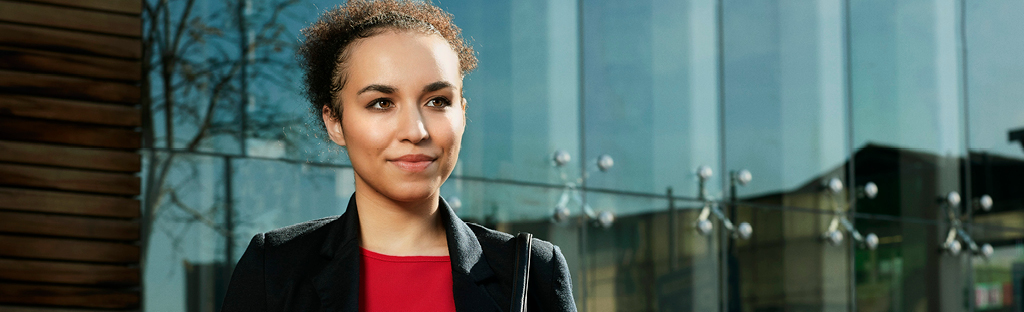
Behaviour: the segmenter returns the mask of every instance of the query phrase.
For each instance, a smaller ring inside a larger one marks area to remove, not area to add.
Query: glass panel
[[[843,167],[847,157],[847,124],[843,52],[843,7],[840,1],[821,0],[810,5],[805,1],[724,1],[725,115],[726,167],[730,170],[748,169],[753,173],[754,182],[740,190],[739,194],[782,194],[799,190],[817,192],[821,181],[837,178],[844,182],[845,174]]]
[[[730,311],[850,311],[850,236],[839,245],[832,245],[823,240],[823,235],[833,218],[833,214],[810,209],[791,207],[779,207],[775,199],[753,199],[739,206],[737,213],[739,219],[750,222],[754,230],[750,240],[733,240],[736,249],[732,253],[736,262],[730,265],[729,271],[737,288],[735,292],[739,300],[730,300]],[[827,199],[814,194],[806,195],[794,194],[788,196],[801,199],[795,201],[823,201]]]
[[[944,256],[940,248],[950,226],[949,213],[958,214],[959,208],[951,207],[943,200],[949,192],[957,191],[965,202],[971,201],[962,184],[963,159],[966,155],[963,101],[960,24],[960,3],[953,1],[901,1],[855,0],[850,2],[850,63],[855,181],[859,184],[874,182],[878,187],[878,197],[874,199],[859,198],[856,211],[863,216],[893,215],[901,217],[900,222],[860,219],[856,225],[862,232],[877,232],[882,241],[899,238],[894,250],[884,244],[874,254],[878,259],[869,258],[870,252],[858,251],[858,309],[868,311],[965,311],[970,305],[965,287],[969,285],[968,256]]]
[[[996,0],[997,1],[968,2],[965,6],[965,30],[967,54],[967,69],[969,144],[972,152],[990,154],[995,157],[1008,157],[1019,161],[1024,159],[1024,137],[1007,139],[1012,131],[1024,131],[1024,108],[1019,99],[1024,98],[1024,59],[1019,58],[1024,52],[1024,38],[1006,35],[1024,31],[1024,20],[1018,18],[1024,14],[1024,3],[1018,1]]]
[[[931,219],[936,217],[934,198],[943,197],[950,191],[962,192],[960,157],[964,157],[964,144],[959,27],[959,7],[955,1],[903,1],[855,0],[850,2],[850,50],[853,135],[858,183],[875,182],[883,196],[890,196],[884,206],[863,206],[866,212]]]
[[[858,311],[966,311],[971,298],[967,289],[969,283],[969,257],[964,255],[952,256],[940,251],[939,247],[949,229],[946,223],[882,220],[861,218],[855,223],[862,233],[875,233],[879,238],[878,250],[856,249],[856,298]]]
[[[159,168],[168,163],[168,169],[163,178],[144,172],[145,184],[159,190],[159,195],[151,199],[160,204],[147,210],[154,214],[152,223],[148,225],[149,232],[147,241],[143,241],[146,265],[143,280],[146,286],[144,302],[146,311],[175,311],[198,310],[205,306],[212,307],[221,305],[219,299],[223,295],[230,272],[225,265],[229,252],[224,248],[226,239],[223,223],[226,190],[224,186],[225,178],[223,158],[179,155],[169,158],[167,153],[152,153],[144,157],[147,168],[154,164]]]
[[[600,0],[583,2],[583,37],[585,144],[584,167],[591,177],[586,183],[590,187],[603,188],[660,194],[670,187],[680,190],[697,190],[693,173],[700,164],[716,167],[719,162],[719,128],[716,17],[715,1],[665,1],[661,0],[625,1]],[[602,154],[614,158],[614,167],[606,172],[598,172],[597,160]],[[716,185],[710,191],[717,194],[721,188]]]
[[[253,235],[293,224],[344,213],[351,197],[355,190],[354,174],[351,168],[339,166],[326,166],[247,158],[240,158],[232,161],[234,211],[233,222],[235,257],[234,262],[243,253]]]
[[[968,146],[970,153],[970,193],[974,199],[988,194],[992,199],[991,210],[978,209],[980,202],[971,201],[973,216],[971,233],[979,244],[994,244],[993,254],[989,258],[973,257],[973,304],[975,311],[1021,311],[1024,307],[1024,288],[1021,283],[1024,279],[1024,205],[1024,169],[1024,107],[1019,103],[1024,87],[1024,61],[1019,57],[1024,51],[1024,40],[1011,34],[1024,30],[1024,24],[1019,17],[1024,13],[1024,3],[1013,1],[967,2],[964,7],[965,21],[968,109]]]
[[[821,238],[829,230],[834,210],[846,211],[849,192],[844,189],[832,194],[823,186],[833,179],[847,185],[848,129],[844,51],[844,7],[842,1],[749,1],[727,0],[723,2],[725,118],[725,166],[729,171],[749,170],[754,178],[747,186],[732,185],[729,196],[741,201],[741,208],[729,214],[734,222],[750,222],[754,233],[750,241],[730,240],[736,249],[728,251],[728,295],[729,311],[847,311],[850,305],[849,290],[850,255],[847,241],[836,247],[828,244]]]
[[[719,279],[718,235],[704,236],[697,234],[695,227],[699,209],[679,202],[669,207],[667,198],[628,196],[604,193],[589,192],[586,197],[596,213],[608,212],[615,215],[614,221],[608,228],[590,221],[585,230],[586,244],[584,256],[585,279],[580,282],[586,297],[583,308],[587,311],[713,311],[718,309]]]
[[[454,175],[561,184],[579,176],[579,74],[578,65],[576,0],[542,1],[538,0],[520,1],[442,1],[434,2],[452,14],[478,54],[479,68],[464,79],[465,96],[468,100],[467,122],[459,163]],[[557,149],[569,152],[573,162],[564,168],[566,178],[561,177],[559,170],[552,168],[552,156]]]

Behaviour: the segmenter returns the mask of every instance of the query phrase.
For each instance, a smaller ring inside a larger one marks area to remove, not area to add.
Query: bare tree
[[[175,168],[187,168],[180,175],[195,175],[196,165],[183,155],[214,151],[206,154],[225,154],[224,158],[230,167],[230,157],[245,155],[247,138],[253,137],[275,139],[290,145],[299,144],[282,134],[282,128],[304,123],[302,118],[289,117],[273,110],[280,109],[280,105],[259,105],[259,113],[248,113],[256,99],[270,95],[260,93],[270,89],[280,92],[295,91],[289,80],[280,78],[295,71],[294,56],[295,34],[287,32],[284,21],[289,11],[301,0],[233,0],[229,1],[189,0],[146,0],[144,4],[143,18],[144,24],[143,42],[142,121],[143,147],[146,159],[141,222],[142,230],[142,264],[145,269],[151,237],[159,231],[154,227],[162,214],[173,221],[204,226],[223,236],[228,243],[225,248],[229,262],[234,238],[232,221],[223,222],[215,217],[221,214],[231,215],[231,197],[227,196],[206,207],[194,207],[180,191],[188,179],[175,182],[170,179]],[[230,142],[234,147],[224,149],[223,142]],[[168,233],[173,239],[181,234]]]

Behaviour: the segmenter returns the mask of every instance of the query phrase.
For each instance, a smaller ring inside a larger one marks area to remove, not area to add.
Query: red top
[[[455,311],[450,256],[395,256],[380,254],[360,248],[362,252],[360,279],[359,310],[363,312],[394,311]]]

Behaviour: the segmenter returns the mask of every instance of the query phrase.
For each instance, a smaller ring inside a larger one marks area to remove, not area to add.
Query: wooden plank
[[[0,311],[7,312],[97,312],[101,311],[108,312],[115,312],[119,311],[132,312],[138,312],[138,310],[103,310],[87,309],[67,308],[45,307],[14,306],[8,305],[0,305]]]
[[[0,140],[8,140],[42,142],[97,147],[136,149],[141,147],[141,133],[127,128],[109,127],[93,125],[67,123],[51,121],[16,118],[0,116]]]
[[[90,56],[7,47],[0,47],[0,69],[8,69],[43,73],[64,74],[93,78],[137,81],[141,79],[141,65],[139,61]]]
[[[54,4],[75,7],[107,11],[139,15],[142,11],[142,0],[28,0],[34,2]]]
[[[0,235],[0,256],[39,259],[99,262],[106,263],[119,263],[126,264],[139,262],[139,246],[119,243],[57,238],[26,237],[22,236]]]
[[[141,17],[56,6],[52,5],[0,0],[0,6],[4,10],[0,10],[0,21],[35,25],[76,30],[102,33],[125,36],[141,37]]]
[[[89,285],[104,286],[131,286],[138,285],[140,281],[139,267],[133,267],[113,265],[44,261],[13,259],[0,259],[0,280],[14,281]]]
[[[141,92],[140,87],[132,84],[106,81],[100,81],[84,78],[71,77],[43,74],[0,70],[0,92],[16,94],[37,95],[51,97],[91,101],[136,104],[141,101]]]
[[[32,96],[8,94],[0,94],[0,117],[5,115],[88,123],[116,126],[127,126],[136,127],[141,125],[141,113],[137,108],[128,106],[118,105],[100,104],[88,102]]]
[[[0,208],[4,209],[92,216],[126,218],[138,218],[140,214],[140,204],[139,200],[120,197],[96,195],[75,194],[56,191],[48,191],[8,188],[0,187]]]
[[[87,169],[118,171],[129,172],[137,172],[141,170],[141,157],[138,153],[98,148],[76,147],[45,144],[7,141],[0,140],[0,162],[9,162],[40,165],[46,165]]]
[[[141,40],[133,38],[127,38],[108,35],[85,33],[73,31],[0,23],[0,45],[70,53],[75,54],[85,54],[123,58],[136,59],[142,58],[142,45]]]
[[[35,213],[0,211],[0,233],[28,234],[75,238],[120,240],[125,241],[139,240],[140,227],[138,221],[131,220],[106,219],[91,217],[53,215]]]
[[[140,191],[140,179],[132,174],[97,172],[69,169],[60,169],[26,165],[0,164],[0,185],[9,186],[18,186],[61,190],[100,193],[123,195],[138,195]]]
[[[139,305],[140,300],[138,291],[113,289],[66,286],[60,286],[10,283],[0,283],[0,302],[10,304],[30,304],[113,309],[134,308]]]

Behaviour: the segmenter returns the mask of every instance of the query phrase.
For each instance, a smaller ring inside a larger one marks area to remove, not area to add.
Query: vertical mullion
[[[966,7],[965,0],[959,1],[959,38],[960,50],[962,110],[963,110],[963,140],[964,146],[961,150],[964,154],[962,162],[963,170],[962,186],[965,196],[964,206],[966,210],[967,221],[973,221],[973,204],[971,165],[972,163],[970,152],[970,133],[968,79],[968,57],[966,30]],[[967,260],[966,279],[967,285],[974,285],[973,262],[973,255],[968,255]],[[974,312],[975,294],[973,291],[967,291],[968,311]],[[967,222],[967,229],[970,230],[972,226],[971,222]]]
[[[856,208],[857,200],[855,188],[856,182],[855,159],[856,153],[854,143],[855,138],[854,125],[853,97],[852,84],[852,47],[851,16],[850,12],[851,6],[851,0],[844,0],[844,33],[843,31],[845,50],[845,82],[847,121],[847,148],[848,162],[847,170],[849,190],[848,194],[850,203],[848,209],[849,220],[856,226]],[[848,262],[849,298],[849,311],[857,311],[856,276],[856,245],[851,241],[848,252],[849,258]]]
[[[727,189],[728,183],[727,171],[726,148],[725,91],[724,86],[725,82],[724,73],[724,0],[718,0],[716,4],[716,28],[717,52],[718,56],[717,65],[718,84],[717,86],[718,92],[719,124],[718,131],[720,155],[719,164],[719,170],[722,174],[721,189],[723,190]],[[715,231],[720,234],[718,244],[720,251],[718,254],[719,278],[719,292],[720,310],[724,312],[729,310],[728,301],[728,274],[734,274],[734,272],[727,272],[727,266],[723,263],[728,259],[726,255],[728,243],[726,235],[721,235],[722,230]]]
[[[580,176],[586,173],[585,149],[586,147],[585,124],[585,105],[586,101],[585,84],[585,76],[584,13],[583,0],[577,0],[578,72],[578,114],[579,134],[578,132],[580,163]],[[580,281],[581,312],[586,312],[588,309],[588,288],[591,286],[588,284],[589,264],[588,266],[587,231],[587,222],[579,222],[580,230],[579,229],[580,259],[582,271]],[[586,179],[581,179],[580,184],[582,205],[585,207],[587,203]]]

